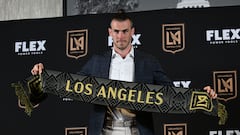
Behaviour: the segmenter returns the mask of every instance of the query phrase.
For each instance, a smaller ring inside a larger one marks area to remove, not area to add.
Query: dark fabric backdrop
[[[226,7],[195,9],[182,9],[160,10],[130,13],[133,18],[136,29],[136,35],[138,43],[137,48],[152,54],[157,57],[170,78],[177,84],[189,82],[189,87],[203,88],[206,84],[214,87],[221,98],[220,102],[226,105],[229,115],[226,125],[222,126],[218,126],[218,119],[214,117],[202,114],[184,115],[171,115],[163,114],[159,121],[157,134],[167,134],[180,133],[181,130],[167,128],[169,124],[185,126],[187,130],[182,133],[185,135],[210,135],[223,133],[224,134],[230,131],[239,132],[240,128],[238,115],[240,112],[239,106],[238,85],[240,64],[238,59],[240,56],[240,21],[238,13],[240,9],[239,5],[232,7]],[[19,107],[17,98],[13,89],[11,83],[25,78],[31,75],[30,71],[33,65],[39,62],[44,63],[45,67],[50,69],[75,73],[79,71],[81,67],[93,54],[107,50],[111,48],[108,44],[108,32],[107,30],[112,14],[99,14],[97,15],[83,15],[43,19],[33,19],[9,21],[0,22],[1,54],[1,88],[0,92],[1,120],[2,123],[0,127],[1,134],[16,135],[40,135],[44,134],[48,135],[52,134],[56,135],[64,134],[68,128],[81,127],[87,127],[88,116],[91,105],[89,104],[61,99],[51,95],[34,110],[30,118],[24,113],[24,109]],[[82,50],[87,52],[87,55],[76,58],[69,57],[66,53],[66,49],[69,44],[66,39],[82,37],[85,39],[85,48]],[[167,40],[174,43],[173,36],[166,40],[167,33],[176,33],[179,29],[181,36],[174,35],[182,42],[176,42],[170,50],[179,47],[175,53],[165,51],[162,47],[168,47]],[[77,31],[78,34],[68,36],[67,32],[74,31],[72,30],[87,30],[87,35]],[[42,41],[45,40],[44,48],[38,48],[41,50],[34,50],[39,47],[36,41]],[[207,41],[206,37],[209,30],[213,30],[211,41]],[[80,133],[68,132],[66,134],[76,135],[86,133],[78,131]],[[163,29],[163,25],[171,27],[168,29]],[[225,93],[220,91],[222,87],[226,89]],[[226,86],[220,82],[226,82],[230,80]],[[225,36],[223,36],[223,31],[227,31]],[[225,39],[217,39],[217,38],[225,37]],[[26,47],[24,49],[24,43],[26,43]],[[31,46],[32,50],[27,50]]]

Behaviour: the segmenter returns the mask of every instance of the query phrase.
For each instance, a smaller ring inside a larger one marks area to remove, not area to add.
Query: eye
[[[119,30],[113,30],[115,31],[113,32],[118,34],[119,32]]]
[[[126,33],[130,30],[126,29],[121,32]]]

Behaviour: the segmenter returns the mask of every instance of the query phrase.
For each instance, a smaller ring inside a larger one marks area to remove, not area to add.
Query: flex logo
[[[142,45],[141,44],[140,40],[141,34],[134,34],[132,37],[132,43],[130,43],[134,46]],[[108,46],[113,46],[113,40],[111,36],[108,36]]]
[[[164,135],[187,135],[187,125],[184,123],[180,123],[176,124],[164,124]]]
[[[230,29],[214,30],[207,30],[206,33],[206,40],[208,41],[212,41],[227,40],[239,40],[240,38],[240,28],[236,29]]]
[[[226,29],[212,29],[206,30],[206,41],[210,44],[238,44],[240,40],[240,28],[230,28]]]
[[[240,135],[240,130],[229,130],[221,131],[223,130],[220,130],[216,131],[209,131],[209,135]]]
[[[218,93],[218,99],[221,100],[227,101],[233,99],[235,99],[237,96],[237,72],[235,71],[215,71],[213,72],[214,90],[215,88],[217,95]]]
[[[189,88],[189,86],[191,83],[191,81],[173,81],[174,86],[176,87]]]
[[[87,128],[85,127],[73,127],[69,128],[65,128],[65,135],[87,135]]]
[[[33,41],[21,41],[15,42],[15,53],[17,53],[19,55],[27,55],[38,54],[42,54],[45,50],[46,52],[45,43],[46,45],[46,40],[37,40]]]
[[[88,49],[88,30],[86,29],[82,30],[77,30],[67,31],[67,36],[66,51],[66,55],[69,57],[77,59],[86,55],[87,55]]]
[[[194,91],[193,90],[190,104],[190,110],[194,110],[199,109],[211,112],[213,107],[212,101],[206,92],[202,92]]]
[[[165,52],[169,52],[175,54],[173,53],[179,52],[184,50],[185,46],[185,37],[184,24],[163,24],[162,27],[162,48]]]

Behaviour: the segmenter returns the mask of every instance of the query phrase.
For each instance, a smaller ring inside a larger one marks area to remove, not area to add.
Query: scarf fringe
[[[31,114],[33,110],[33,106],[30,100],[28,95],[24,89],[24,88],[20,82],[16,83],[12,83],[11,86],[15,88],[15,93],[18,98],[18,99],[23,106],[25,106],[25,113],[29,116],[31,116]]]
[[[219,123],[217,124],[221,125],[225,125],[226,122],[228,118],[228,113],[226,109],[225,105],[222,104],[218,102],[218,116],[220,119],[219,118]]]

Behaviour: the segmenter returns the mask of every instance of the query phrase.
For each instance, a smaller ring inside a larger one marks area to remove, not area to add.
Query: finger
[[[34,65],[34,66],[31,71],[32,74],[35,75],[38,73],[37,65]]]
[[[35,71],[32,69],[31,71],[32,75],[36,75]]]
[[[216,93],[212,90],[211,89],[210,94],[213,98],[213,95]]]
[[[210,93],[211,89],[211,87],[209,86],[205,86],[203,89],[207,91],[207,93]]]
[[[44,68],[43,64],[41,63],[38,64],[39,74],[41,74]]]
[[[217,96],[216,92],[212,89],[211,88],[209,93],[208,93],[210,98],[216,99],[217,97]]]
[[[31,71],[32,74],[34,75],[41,74],[43,69],[44,68],[42,63],[38,63],[37,65],[36,63]]]
[[[202,88],[207,91],[207,92],[211,98],[216,99],[217,98],[217,94],[216,93],[210,86],[205,86],[207,87]]]
[[[212,89],[211,93],[210,93],[212,98],[215,99],[217,98],[217,93],[213,90]]]
[[[216,99],[217,97],[217,93],[214,93],[213,97],[211,98]]]

